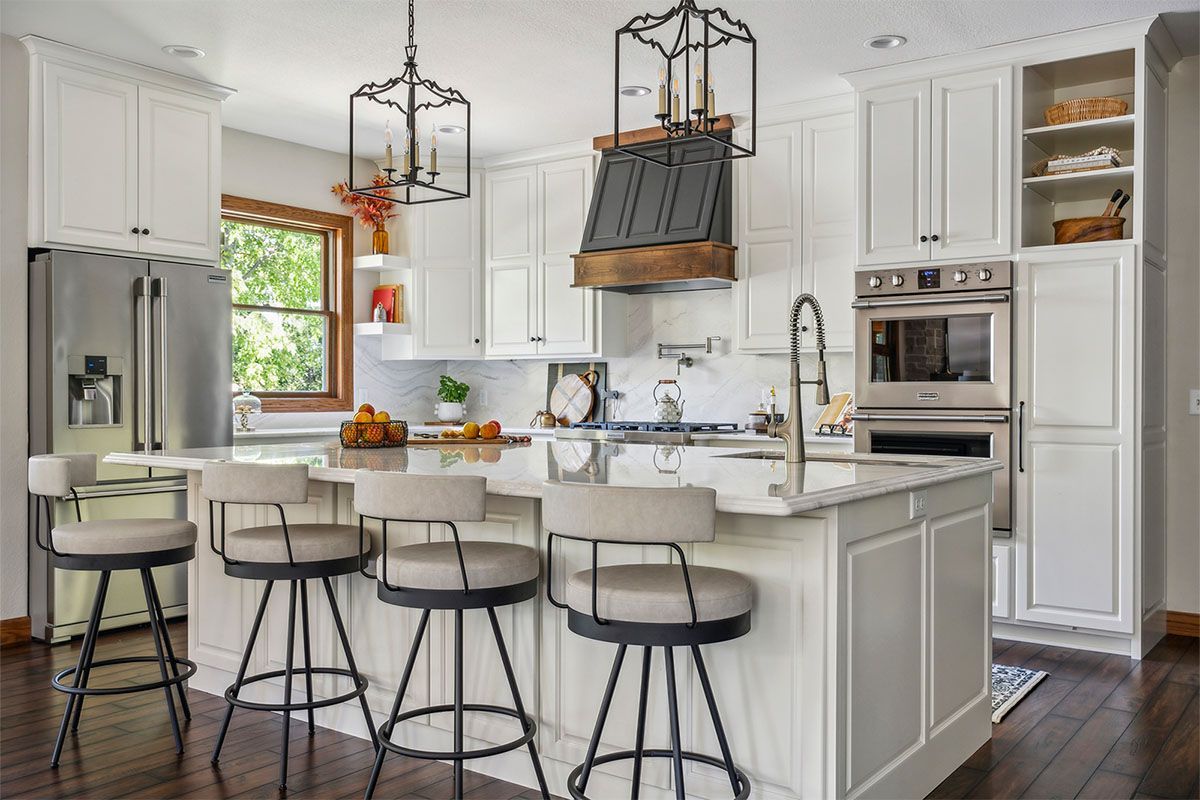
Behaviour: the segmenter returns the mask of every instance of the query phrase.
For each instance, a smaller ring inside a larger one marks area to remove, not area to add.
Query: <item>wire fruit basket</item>
[[[407,445],[409,432],[407,423],[399,419],[386,422],[361,422],[345,421],[340,424],[339,438],[343,447],[361,448],[402,447]]]

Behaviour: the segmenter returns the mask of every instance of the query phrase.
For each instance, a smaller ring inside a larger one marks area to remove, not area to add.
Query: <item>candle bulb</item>
[[[672,84],[673,95],[672,100],[672,117],[673,121],[677,122],[681,121],[680,112],[679,83],[678,78],[674,78]]]
[[[436,132],[431,137],[430,164],[430,172],[435,174],[438,170],[437,163],[437,143]]]
[[[411,142],[410,133],[406,130],[403,158],[403,171],[406,176],[410,171],[410,151],[411,147],[410,142]]]
[[[413,169],[419,170],[421,167],[419,143],[419,129],[414,123],[413,127],[412,146],[412,165]]]
[[[706,111],[709,118],[715,118],[715,97],[712,77],[711,72],[708,75],[708,89],[706,101]]]
[[[393,132],[390,126],[390,120],[385,126],[384,139],[385,137],[386,163],[386,170],[393,170],[393,151],[392,147],[393,139]]]
[[[694,108],[700,108],[704,97],[703,80],[703,69],[702,64],[697,63],[695,69],[695,81]]]
[[[665,67],[660,67],[658,73],[659,82],[658,89],[658,115],[665,115],[667,111],[666,90],[666,72]]]

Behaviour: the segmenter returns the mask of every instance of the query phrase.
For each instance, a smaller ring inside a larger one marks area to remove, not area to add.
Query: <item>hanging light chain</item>
[[[409,0],[408,5],[408,44],[410,48],[415,47],[415,23],[414,0]]]

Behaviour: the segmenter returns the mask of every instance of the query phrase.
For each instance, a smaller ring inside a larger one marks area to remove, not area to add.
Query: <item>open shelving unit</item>
[[[1138,200],[1133,191],[1138,167],[1134,155],[1139,122],[1135,113],[1136,51],[1128,49],[1026,66],[1023,71],[1021,157],[1022,176],[1020,190],[1022,248],[1054,245],[1053,222],[1064,219],[1100,215],[1117,188],[1132,195],[1122,214],[1126,219],[1124,238],[1132,238],[1132,221]],[[1115,97],[1127,101],[1130,112],[1120,116],[1056,125],[1046,125],[1044,111],[1050,106],[1066,100],[1092,96]],[[1031,169],[1040,160],[1057,154],[1076,155],[1103,145],[1120,150],[1121,167],[1035,177]]]

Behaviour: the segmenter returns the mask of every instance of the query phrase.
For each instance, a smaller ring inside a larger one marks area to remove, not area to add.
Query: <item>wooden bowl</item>
[[[1055,244],[1118,240],[1123,238],[1123,226],[1126,218],[1110,216],[1097,216],[1058,220],[1053,223]]]

